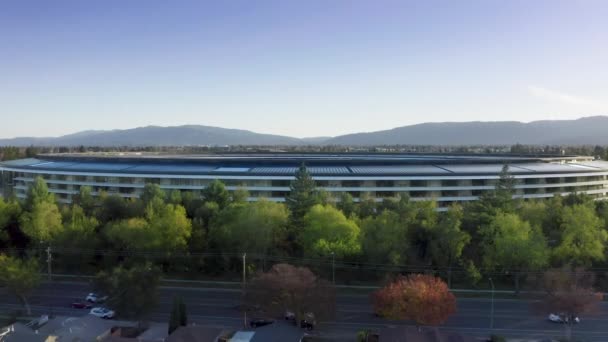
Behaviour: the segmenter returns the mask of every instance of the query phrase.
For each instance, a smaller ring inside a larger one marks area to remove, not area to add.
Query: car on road
[[[314,314],[313,314],[309,312],[305,314],[303,319],[301,320],[300,325],[301,328],[305,328],[307,330],[312,330],[315,328],[316,324],[316,320]]]
[[[96,307],[91,309],[90,314],[98,317],[106,319],[110,319],[115,317],[115,312],[112,310],[102,307]]]
[[[91,304],[88,302],[77,301],[77,302],[70,303],[72,308],[81,309],[88,309],[92,308],[92,304]]]
[[[568,318],[568,315],[562,313],[558,314],[550,313],[548,317],[548,320],[552,322],[559,323],[571,323],[569,316]],[[572,323],[575,324],[579,323],[580,321],[579,317],[575,316],[574,316],[572,320]]]
[[[275,321],[274,319],[262,318],[258,318],[250,320],[250,326],[251,328],[255,328],[264,326],[269,325],[274,323]]]
[[[86,296],[86,300],[87,302],[96,303],[100,303],[105,302],[108,298],[108,296],[101,295],[96,293],[90,293]]]

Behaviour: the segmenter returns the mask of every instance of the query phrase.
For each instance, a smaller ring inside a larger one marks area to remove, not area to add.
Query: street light
[[[493,319],[494,313],[494,285],[493,281],[491,277],[489,277],[489,279],[491,286],[491,314],[490,319],[491,317],[490,324],[490,330],[493,330],[493,325],[494,317]]]

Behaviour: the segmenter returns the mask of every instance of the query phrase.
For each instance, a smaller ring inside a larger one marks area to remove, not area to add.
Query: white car
[[[559,323],[569,323],[569,318],[564,314],[556,314],[550,313],[548,317],[548,320],[552,322]],[[575,316],[574,318],[574,322],[575,324],[580,322],[580,320],[579,318]]]
[[[96,307],[92,309],[91,308],[90,314],[101,318],[108,319],[114,318],[115,314],[116,313],[112,310],[106,308],[100,307]]]
[[[94,303],[101,303],[107,300],[108,298],[108,296],[104,296],[94,293],[89,293],[86,298],[86,301]]]

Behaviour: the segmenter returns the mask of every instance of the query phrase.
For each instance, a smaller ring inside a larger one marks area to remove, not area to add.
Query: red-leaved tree
[[[413,320],[418,325],[427,325],[434,326],[443,324],[456,309],[456,301],[454,295],[450,292],[446,283],[439,278],[429,275],[416,274],[405,277],[401,276],[381,289],[377,291],[372,295],[374,310],[379,315],[391,319]]]

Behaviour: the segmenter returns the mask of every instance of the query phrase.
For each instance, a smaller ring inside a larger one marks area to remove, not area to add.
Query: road
[[[240,305],[241,292],[235,289],[163,287],[160,292],[159,306],[150,317],[151,321],[167,322],[174,298],[177,294],[182,297],[187,306],[189,321],[202,325],[240,328],[243,323],[242,315],[235,307]],[[546,320],[546,315],[539,315],[531,312],[529,302],[525,300],[509,299],[495,299],[494,318],[494,333],[509,337],[563,337],[563,326]],[[334,321],[322,323],[317,330],[321,334],[337,339],[353,340],[356,332],[363,329],[378,329],[383,327],[409,324],[402,321],[389,321],[372,315],[368,295],[337,294],[337,316]],[[33,313],[37,315],[48,313],[52,309],[54,314],[72,316],[81,316],[87,314],[87,310],[73,309],[68,306],[75,300],[82,300],[91,289],[86,283],[77,283],[63,282],[52,285],[44,284],[29,297]],[[458,298],[457,313],[452,316],[441,329],[460,332],[476,336],[487,336],[493,332],[489,329],[491,301],[485,298]],[[608,341],[608,303],[603,303],[599,314],[587,317],[581,317],[582,322],[573,329],[573,336],[589,341]],[[0,289],[0,312],[7,313],[22,307],[17,299],[4,289]]]

